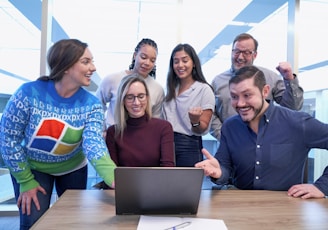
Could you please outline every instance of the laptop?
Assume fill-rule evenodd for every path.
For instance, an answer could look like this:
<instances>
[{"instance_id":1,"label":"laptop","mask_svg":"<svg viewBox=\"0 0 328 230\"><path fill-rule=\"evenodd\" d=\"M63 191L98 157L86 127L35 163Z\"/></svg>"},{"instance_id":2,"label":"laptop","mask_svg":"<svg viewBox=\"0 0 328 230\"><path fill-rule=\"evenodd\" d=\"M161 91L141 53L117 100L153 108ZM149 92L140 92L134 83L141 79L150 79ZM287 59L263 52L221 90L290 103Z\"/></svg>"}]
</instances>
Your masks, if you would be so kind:
<instances>
[{"instance_id":1,"label":"laptop","mask_svg":"<svg viewBox=\"0 0 328 230\"><path fill-rule=\"evenodd\" d=\"M116 215L136 215L149 214L153 215L160 214L160 215L167 214L192 215L197 214L204 173L202 169L190 167L117 167L115 170L115 195Z\"/></svg>"}]
</instances>

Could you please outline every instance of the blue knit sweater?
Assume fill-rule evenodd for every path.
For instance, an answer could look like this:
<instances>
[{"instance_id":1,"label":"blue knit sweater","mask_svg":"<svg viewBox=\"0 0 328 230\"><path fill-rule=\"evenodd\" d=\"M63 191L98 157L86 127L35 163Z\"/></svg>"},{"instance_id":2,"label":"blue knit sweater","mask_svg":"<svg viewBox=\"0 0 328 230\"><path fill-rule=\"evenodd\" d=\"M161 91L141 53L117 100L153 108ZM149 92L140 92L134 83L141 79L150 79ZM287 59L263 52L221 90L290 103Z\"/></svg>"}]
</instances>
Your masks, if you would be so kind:
<instances>
[{"instance_id":1,"label":"blue knit sweater","mask_svg":"<svg viewBox=\"0 0 328 230\"><path fill-rule=\"evenodd\" d=\"M102 124L104 117L101 104L97 98L82 88L69 98L64 98L58 95L53 81L42 81L39 80L23 84L12 96L7 104L1 119L1 152L3 161L20 184L21 192L23 192L38 186L38 182L34 180L31 169L54 175L64 174L75 169L85 162L85 156L94 167L107 184L111 184L113 180L113 172L115 165L109 156L107 148L102 136Z\"/></svg>"}]
</instances>

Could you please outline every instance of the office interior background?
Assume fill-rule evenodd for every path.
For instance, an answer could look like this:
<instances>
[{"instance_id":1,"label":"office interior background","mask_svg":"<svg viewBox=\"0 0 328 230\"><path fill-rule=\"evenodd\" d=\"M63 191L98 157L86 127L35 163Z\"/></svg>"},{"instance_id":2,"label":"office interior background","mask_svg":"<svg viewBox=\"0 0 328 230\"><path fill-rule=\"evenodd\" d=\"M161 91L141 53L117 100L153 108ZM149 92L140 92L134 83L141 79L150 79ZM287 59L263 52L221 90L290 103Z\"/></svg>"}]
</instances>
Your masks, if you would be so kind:
<instances>
[{"instance_id":1,"label":"office interior background","mask_svg":"<svg viewBox=\"0 0 328 230\"><path fill-rule=\"evenodd\" d=\"M46 60L46 51L55 42L64 38L77 38L88 43L94 57L97 71L93 76L92 85L87 89L94 93L102 78L108 74L125 69L130 65L134 48L141 39L146 37L155 40L159 51L156 63L157 73L156 79L165 87L170 55L173 48L179 43L189 43L195 48L201 60L204 74L209 83L216 75L230 68L232 41L237 34L247 32L251 34L259 41L258 54L255 64L274 70L280 61L290 61L304 91L304 99L303 111L307 112L324 122L328 123L328 83L327 79L328 67L328 46L326 40L326 23L328 19L328 0L205 0L201 1L193 0L75 0L0 0L0 27L1 31L0 42L0 115L11 94L23 83L37 79L41 75L47 73ZM5 168L0 170L0 210L8 209L8 202L13 196L10 178ZM313 163L310 174L314 176L308 181L313 181L321 174L328 161L327 151L319 150L312 150L309 156ZM95 178L94 171L90 170L89 179Z\"/></svg>"}]
</instances>

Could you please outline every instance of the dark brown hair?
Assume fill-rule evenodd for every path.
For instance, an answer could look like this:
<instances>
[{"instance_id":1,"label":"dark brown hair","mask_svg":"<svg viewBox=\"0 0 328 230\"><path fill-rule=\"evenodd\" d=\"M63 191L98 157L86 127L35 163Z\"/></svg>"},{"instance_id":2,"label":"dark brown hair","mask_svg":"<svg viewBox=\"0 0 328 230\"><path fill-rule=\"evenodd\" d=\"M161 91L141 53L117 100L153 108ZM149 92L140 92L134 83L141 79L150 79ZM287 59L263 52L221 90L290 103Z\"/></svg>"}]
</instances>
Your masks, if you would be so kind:
<instances>
[{"instance_id":1,"label":"dark brown hair","mask_svg":"<svg viewBox=\"0 0 328 230\"><path fill-rule=\"evenodd\" d=\"M263 72L256 67L254 66L244 66L235 72L231 79L229 81L229 87L231 83L232 84L237 84L241 82L246 79L250 79L253 78L254 80L254 85L258 87L261 92L266 84L266 80Z\"/></svg>"},{"instance_id":2,"label":"dark brown hair","mask_svg":"<svg viewBox=\"0 0 328 230\"><path fill-rule=\"evenodd\" d=\"M50 69L50 73L49 76L42 76L37 80L46 80L44 81L50 80L59 81L63 78L64 72L75 64L80 59L88 45L76 39L64 39L55 43L49 50L47 55L47 59L48 65Z\"/></svg>"},{"instance_id":3,"label":"dark brown hair","mask_svg":"<svg viewBox=\"0 0 328 230\"><path fill-rule=\"evenodd\" d=\"M194 65L192 72L192 78L196 81L197 81L208 84L210 86L207 82L203 74L201 66L200 60L196 52L192 46L188 44L178 44L173 50L171 54L169 66L169 71L167 77L167 94L165 100L165 101L169 101L175 98L176 97L175 92L176 87L180 84L180 79L176 74L174 71L173 67L174 63L174 56L177 52L181 51L185 51L192 60Z\"/></svg>"},{"instance_id":4,"label":"dark brown hair","mask_svg":"<svg viewBox=\"0 0 328 230\"><path fill-rule=\"evenodd\" d=\"M154 47L158 54L158 50L157 45L152 39L147 38L143 38L137 45L135 48L134 53L134 54L139 52L140 48L145 45L149 45L153 47ZM149 75L155 78L156 76L156 64L153 69L150 71ZM133 69L135 65L135 59L133 54L132 62L129 66L129 70L133 70Z\"/></svg>"}]
</instances>

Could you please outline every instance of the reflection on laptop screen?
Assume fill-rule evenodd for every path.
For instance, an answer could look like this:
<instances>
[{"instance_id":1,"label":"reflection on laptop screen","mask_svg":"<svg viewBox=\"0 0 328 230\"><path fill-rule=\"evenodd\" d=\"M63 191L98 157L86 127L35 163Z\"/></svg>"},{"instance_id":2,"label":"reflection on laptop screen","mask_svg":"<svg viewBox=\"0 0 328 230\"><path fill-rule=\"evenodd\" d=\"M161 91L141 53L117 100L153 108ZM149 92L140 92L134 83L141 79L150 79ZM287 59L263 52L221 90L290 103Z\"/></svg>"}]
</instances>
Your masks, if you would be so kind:
<instances>
[{"instance_id":1,"label":"reflection on laptop screen","mask_svg":"<svg viewBox=\"0 0 328 230\"><path fill-rule=\"evenodd\" d=\"M204 174L202 169L190 167L119 167L115 169L115 192L116 214L121 215L157 214L174 214L193 215L197 213L200 196Z\"/></svg>"}]
</instances>

